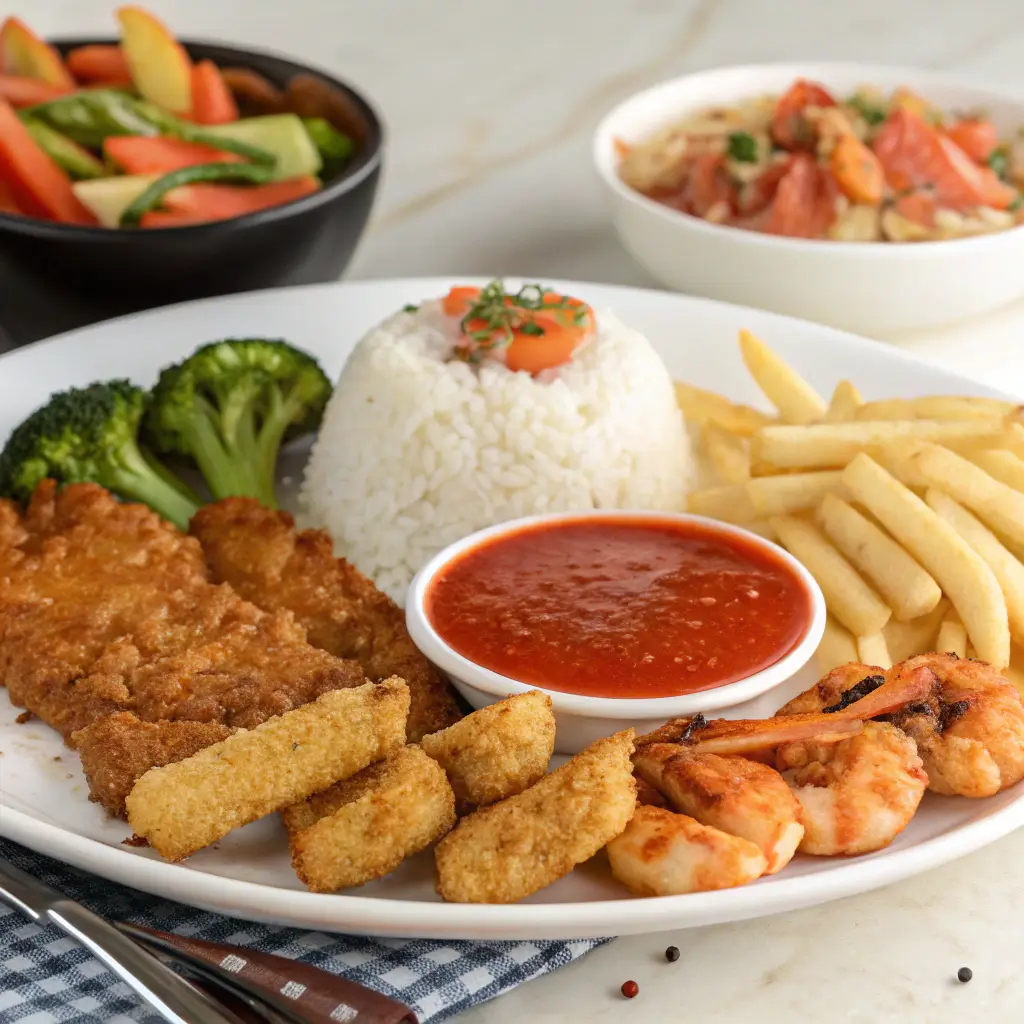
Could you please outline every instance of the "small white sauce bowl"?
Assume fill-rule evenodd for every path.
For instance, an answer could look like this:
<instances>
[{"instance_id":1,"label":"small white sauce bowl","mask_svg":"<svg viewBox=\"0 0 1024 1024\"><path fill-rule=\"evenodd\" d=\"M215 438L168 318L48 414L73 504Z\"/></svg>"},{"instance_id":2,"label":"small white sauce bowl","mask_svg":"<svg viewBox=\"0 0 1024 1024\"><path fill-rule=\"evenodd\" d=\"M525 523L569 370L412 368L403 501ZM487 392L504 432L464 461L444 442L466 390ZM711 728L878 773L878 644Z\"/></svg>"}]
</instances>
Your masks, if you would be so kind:
<instances>
[{"instance_id":1,"label":"small white sauce bowl","mask_svg":"<svg viewBox=\"0 0 1024 1024\"><path fill-rule=\"evenodd\" d=\"M865 243L785 238L715 224L675 211L633 190L619 178L615 139L632 144L671 124L710 107L784 91L798 76L816 81L843 95L862 85L875 85L887 91L905 85L946 111L986 110L1004 138L1013 138L1024 123L1024 95L981 88L948 75L914 69L844 63L789 63L725 68L684 76L634 95L612 110L598 126L593 143L593 159L610 198L614 224L628 251L661 282L675 290L770 310L877 337L933 327L985 313L1024 296L1024 226L972 238L916 243Z\"/></svg>"},{"instance_id":2,"label":"small white sauce bowl","mask_svg":"<svg viewBox=\"0 0 1024 1024\"><path fill-rule=\"evenodd\" d=\"M453 684L474 708L481 708L512 695L540 689L550 695L556 719L556 752L574 754L594 741L624 728L633 727L640 733L650 731L672 718L716 711L758 697L792 677L810 660L825 630L826 610L822 593L807 569L787 552L759 536L741 528L696 515L636 511L594 510L581 512L548 514L522 518L479 531L443 549L420 570L409 587L406 604L406 620L411 637L422 653L450 678ZM513 679L477 664L451 647L435 630L426 612L427 597L437 573L464 553L489 540L530 527L603 518L675 525L682 523L695 523L727 537L736 537L775 557L790 569L802 583L810 600L810 617L806 633L794 648L773 664L742 679L715 688L679 696L656 698L605 698L550 690Z\"/></svg>"}]
</instances>

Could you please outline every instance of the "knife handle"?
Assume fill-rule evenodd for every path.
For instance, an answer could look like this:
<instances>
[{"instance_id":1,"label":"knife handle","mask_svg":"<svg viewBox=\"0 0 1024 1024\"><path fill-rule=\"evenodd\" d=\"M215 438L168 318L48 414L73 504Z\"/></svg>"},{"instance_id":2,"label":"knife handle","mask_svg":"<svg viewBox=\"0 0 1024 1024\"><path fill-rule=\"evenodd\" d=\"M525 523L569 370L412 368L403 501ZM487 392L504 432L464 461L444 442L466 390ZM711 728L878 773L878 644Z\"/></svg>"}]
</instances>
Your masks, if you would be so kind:
<instances>
[{"instance_id":1,"label":"knife handle","mask_svg":"<svg viewBox=\"0 0 1024 1024\"><path fill-rule=\"evenodd\" d=\"M118 924L119 928L134 939L177 959L199 974L209 976L225 987L256 997L291 1019L312 1024L418 1024L416 1015L405 1005L386 996L310 965L275 955L154 930L130 924Z\"/></svg>"},{"instance_id":2,"label":"knife handle","mask_svg":"<svg viewBox=\"0 0 1024 1024\"><path fill-rule=\"evenodd\" d=\"M171 1024L241 1024L240 1018L217 1004L214 1000L181 977L106 921L83 906L70 900L61 900L48 907L45 917L87 948Z\"/></svg>"}]
</instances>

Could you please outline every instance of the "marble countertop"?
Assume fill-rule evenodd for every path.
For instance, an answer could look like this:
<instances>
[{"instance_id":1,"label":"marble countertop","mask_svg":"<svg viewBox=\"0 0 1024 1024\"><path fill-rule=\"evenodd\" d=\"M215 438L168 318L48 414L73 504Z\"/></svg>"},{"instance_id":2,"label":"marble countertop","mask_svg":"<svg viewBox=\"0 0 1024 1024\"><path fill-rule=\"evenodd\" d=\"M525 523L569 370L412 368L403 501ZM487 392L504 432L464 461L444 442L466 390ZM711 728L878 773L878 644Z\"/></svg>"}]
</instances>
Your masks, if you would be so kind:
<instances>
[{"instance_id":1,"label":"marble countertop","mask_svg":"<svg viewBox=\"0 0 1024 1024\"><path fill-rule=\"evenodd\" d=\"M603 111L638 89L679 73L731 63L794 59L848 59L956 70L988 81L1023 86L1024 6L1017 0L938 4L920 0L866 0L842 5L804 0L469 0L417 3L410 0L246 0L149 0L179 34L225 40L280 51L333 70L366 90L385 115L390 135L385 181L370 231L350 271L353 278L448 273L546 276L654 286L654 282L622 251L610 226L589 160L590 133ZM1024 1018L1024 983L1016 937L1024 910L1023 831L961 861L894 887L813 909L745 923L619 940L566 968L460 1017L461 1024L573 1024L582 1021L788 1024L838 1020L920 1022L1009 1021ZM926 359L1024 395L1024 357L1015 351L1024 316L1022 303L980 321L900 341ZM110 33L113 0L7 0L3 12L21 15L42 34ZM639 982L640 996L628 1003L617 991L627 977ZM975 971L970 985L957 984L955 971L965 964ZM669 943L681 947L681 960L668 965L662 953Z\"/></svg>"}]
</instances>

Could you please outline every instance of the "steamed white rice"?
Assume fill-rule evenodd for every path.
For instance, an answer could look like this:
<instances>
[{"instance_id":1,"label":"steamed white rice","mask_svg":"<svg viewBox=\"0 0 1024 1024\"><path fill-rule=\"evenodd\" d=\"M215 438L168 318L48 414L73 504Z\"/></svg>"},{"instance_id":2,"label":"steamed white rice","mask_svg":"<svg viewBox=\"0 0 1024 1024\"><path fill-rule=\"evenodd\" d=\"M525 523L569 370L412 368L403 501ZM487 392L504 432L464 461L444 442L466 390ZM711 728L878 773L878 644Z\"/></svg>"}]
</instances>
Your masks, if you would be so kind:
<instances>
[{"instance_id":1,"label":"steamed white rice","mask_svg":"<svg viewBox=\"0 0 1024 1024\"><path fill-rule=\"evenodd\" d=\"M328 530L338 551L400 603L415 572L438 550L480 528L525 515L596 508L680 510L693 468L692 452L668 372L647 340L608 311L596 310L597 330L568 363L535 379L490 361L475 366L450 358L455 339L452 321L441 313L439 302L428 302L413 312L400 312L369 333L355 348L339 379L306 470L301 497L307 524Z\"/></svg>"}]
</instances>

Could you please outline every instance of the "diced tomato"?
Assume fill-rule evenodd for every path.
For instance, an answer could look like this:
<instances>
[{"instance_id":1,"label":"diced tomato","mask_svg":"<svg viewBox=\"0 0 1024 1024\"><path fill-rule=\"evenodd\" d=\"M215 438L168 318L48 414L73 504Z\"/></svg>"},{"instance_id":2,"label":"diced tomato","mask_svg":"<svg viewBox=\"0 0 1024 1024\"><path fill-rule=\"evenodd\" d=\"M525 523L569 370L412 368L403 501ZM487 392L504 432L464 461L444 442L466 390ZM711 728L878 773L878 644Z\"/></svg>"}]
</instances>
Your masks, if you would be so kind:
<instances>
[{"instance_id":1,"label":"diced tomato","mask_svg":"<svg viewBox=\"0 0 1024 1024\"><path fill-rule=\"evenodd\" d=\"M897 191L919 188L933 188L939 206L959 210L984 204L1003 209L1015 200L1016 192L1001 182L991 169L977 166L949 137L943 135L916 114L906 109L897 109L889 118L876 135L872 146L882 164L889 186Z\"/></svg>"},{"instance_id":2,"label":"diced tomato","mask_svg":"<svg viewBox=\"0 0 1024 1024\"><path fill-rule=\"evenodd\" d=\"M798 79L778 101L771 122L771 133L775 141L784 148L794 150L813 150L815 145L814 131L803 112L809 107L829 107L837 105L835 100L823 86L804 79Z\"/></svg>"},{"instance_id":3,"label":"diced tomato","mask_svg":"<svg viewBox=\"0 0 1024 1024\"><path fill-rule=\"evenodd\" d=\"M945 130L945 134L974 161L983 164L989 159L999 142L998 130L992 122L981 118L967 118L957 121Z\"/></svg>"},{"instance_id":4,"label":"diced tomato","mask_svg":"<svg viewBox=\"0 0 1024 1024\"><path fill-rule=\"evenodd\" d=\"M833 148L829 161L829 169L843 193L854 202L875 205L882 201L885 185L885 176L881 163L875 154L853 134L846 134L841 137Z\"/></svg>"},{"instance_id":5,"label":"diced tomato","mask_svg":"<svg viewBox=\"0 0 1024 1024\"><path fill-rule=\"evenodd\" d=\"M682 195L682 208L688 212L703 218L715 207L725 204L728 213L735 211L737 200L737 192L726 170L724 156L709 154L701 154L694 160L686 180Z\"/></svg>"},{"instance_id":6,"label":"diced tomato","mask_svg":"<svg viewBox=\"0 0 1024 1024\"><path fill-rule=\"evenodd\" d=\"M222 184L198 184L182 186L167 193L162 204L171 211L202 216L212 220L229 218L259 211L295 200L318 190L320 186L316 178L307 175L256 186L238 186Z\"/></svg>"},{"instance_id":7,"label":"diced tomato","mask_svg":"<svg viewBox=\"0 0 1024 1024\"><path fill-rule=\"evenodd\" d=\"M128 174L161 174L187 167L216 162L234 163L244 161L241 156L206 145L164 136L148 137L147 136L108 136L104 141L104 153Z\"/></svg>"},{"instance_id":8,"label":"diced tomato","mask_svg":"<svg viewBox=\"0 0 1024 1024\"><path fill-rule=\"evenodd\" d=\"M26 214L73 224L95 224L96 220L74 195L68 175L42 151L26 130L12 107L6 101L0 100L0 179L4 180L12 193L17 204Z\"/></svg>"},{"instance_id":9,"label":"diced tomato","mask_svg":"<svg viewBox=\"0 0 1024 1024\"><path fill-rule=\"evenodd\" d=\"M227 123L237 120L239 116L238 106L233 95L229 89L216 65L211 60L202 60L192 68L192 118L199 124L213 125Z\"/></svg>"},{"instance_id":10,"label":"diced tomato","mask_svg":"<svg viewBox=\"0 0 1024 1024\"><path fill-rule=\"evenodd\" d=\"M442 301L442 308L446 315L463 317L481 292L481 288L469 286L453 286Z\"/></svg>"},{"instance_id":11,"label":"diced tomato","mask_svg":"<svg viewBox=\"0 0 1024 1024\"><path fill-rule=\"evenodd\" d=\"M15 107L25 107L46 102L64 95L72 91L69 87L52 85L40 79L23 76L0 74L0 97Z\"/></svg>"},{"instance_id":12,"label":"diced tomato","mask_svg":"<svg viewBox=\"0 0 1024 1024\"><path fill-rule=\"evenodd\" d=\"M790 157L783 161L771 164L755 179L744 186L739 193L738 210L741 215L749 216L757 214L764 210L774 198L779 184L789 169Z\"/></svg>"},{"instance_id":13,"label":"diced tomato","mask_svg":"<svg viewBox=\"0 0 1024 1024\"><path fill-rule=\"evenodd\" d=\"M118 44L94 44L75 48L66 55L65 62L70 73L80 82L91 84L116 85L132 85L132 77L123 51Z\"/></svg>"},{"instance_id":14,"label":"diced tomato","mask_svg":"<svg viewBox=\"0 0 1024 1024\"><path fill-rule=\"evenodd\" d=\"M769 205L756 215L732 220L733 225L776 235L805 238L821 238L836 217L836 200L840 192L834 176L820 167L814 157L804 152L793 155Z\"/></svg>"},{"instance_id":15,"label":"diced tomato","mask_svg":"<svg viewBox=\"0 0 1024 1024\"><path fill-rule=\"evenodd\" d=\"M894 211L909 220L922 226L930 228L935 227L935 215L939 208L934 192L929 189L922 189L903 194L894 201L893 206Z\"/></svg>"}]
</instances>

